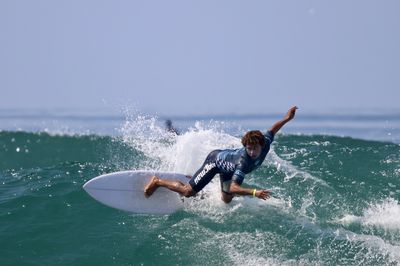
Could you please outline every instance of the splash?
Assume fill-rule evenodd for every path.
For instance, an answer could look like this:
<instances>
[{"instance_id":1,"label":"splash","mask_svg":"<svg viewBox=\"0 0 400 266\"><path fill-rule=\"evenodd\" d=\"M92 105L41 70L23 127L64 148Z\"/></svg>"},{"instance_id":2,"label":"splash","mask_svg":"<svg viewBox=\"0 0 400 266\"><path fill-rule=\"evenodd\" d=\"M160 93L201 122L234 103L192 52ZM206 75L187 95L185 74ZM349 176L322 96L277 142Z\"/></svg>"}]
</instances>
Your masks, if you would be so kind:
<instances>
[{"instance_id":1,"label":"splash","mask_svg":"<svg viewBox=\"0 0 400 266\"><path fill-rule=\"evenodd\" d=\"M366 228L379 228L388 231L400 231L400 206L398 201L392 198L388 198L380 202L371 204L367 209L365 209L362 216L346 215L340 219L340 222L345 225L356 223L360 224Z\"/></svg>"},{"instance_id":2,"label":"splash","mask_svg":"<svg viewBox=\"0 0 400 266\"><path fill-rule=\"evenodd\" d=\"M282 171L285 175L284 181L287 182L294 178L295 177L300 177L304 180L308 179L318 183L326 187L330 188L329 184L328 184L323 180L305 171L300 170L289 162L279 157L274 150L273 151L272 149L268 155L271 159L271 160L276 167L278 171Z\"/></svg>"},{"instance_id":3,"label":"splash","mask_svg":"<svg viewBox=\"0 0 400 266\"><path fill-rule=\"evenodd\" d=\"M240 146L240 141L239 139L224 132L219 122L211 122L206 125L203 123L198 122L186 132L181 135L177 135L173 133L166 131L157 117L145 116L138 115L127 120L121 130L123 141L130 146L142 153L147 157L142 166L146 168L150 168L161 171L177 172L191 175L200 167L208 153L214 149L223 148L231 148Z\"/></svg>"}]
</instances>

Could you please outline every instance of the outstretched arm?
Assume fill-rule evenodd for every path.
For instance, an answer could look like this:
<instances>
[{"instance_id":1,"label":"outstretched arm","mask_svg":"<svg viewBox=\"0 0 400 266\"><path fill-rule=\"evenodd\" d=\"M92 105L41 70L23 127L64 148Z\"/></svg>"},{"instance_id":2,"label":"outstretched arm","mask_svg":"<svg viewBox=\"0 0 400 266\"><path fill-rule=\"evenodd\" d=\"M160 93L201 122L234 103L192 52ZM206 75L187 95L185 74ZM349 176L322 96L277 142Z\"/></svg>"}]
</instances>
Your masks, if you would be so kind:
<instances>
[{"instance_id":1,"label":"outstretched arm","mask_svg":"<svg viewBox=\"0 0 400 266\"><path fill-rule=\"evenodd\" d=\"M234 181L231 184L230 188L230 192L234 194L243 195L247 195L251 196L252 195L255 197L265 200L269 198L272 191L263 189L261 190L246 188L242 188L239 184Z\"/></svg>"},{"instance_id":2,"label":"outstretched arm","mask_svg":"<svg viewBox=\"0 0 400 266\"><path fill-rule=\"evenodd\" d=\"M275 123L273 125L269 130L270 131L275 135L285 124L294 118L296 111L299 108L296 106L294 106L290 108L283 119L278 121Z\"/></svg>"}]
</instances>

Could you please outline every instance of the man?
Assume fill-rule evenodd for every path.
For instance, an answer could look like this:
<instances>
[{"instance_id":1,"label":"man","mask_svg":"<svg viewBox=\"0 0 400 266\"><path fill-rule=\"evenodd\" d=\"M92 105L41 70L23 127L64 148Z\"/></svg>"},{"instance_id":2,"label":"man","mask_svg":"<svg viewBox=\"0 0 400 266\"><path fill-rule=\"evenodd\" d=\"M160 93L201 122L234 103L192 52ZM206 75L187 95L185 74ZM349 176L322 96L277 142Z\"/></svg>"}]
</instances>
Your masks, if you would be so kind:
<instances>
[{"instance_id":1,"label":"man","mask_svg":"<svg viewBox=\"0 0 400 266\"><path fill-rule=\"evenodd\" d=\"M179 131L172 125L172 121L169 119L168 118L165 122L165 124L167 132L174 133L172 134L179 135Z\"/></svg>"},{"instance_id":2,"label":"man","mask_svg":"<svg viewBox=\"0 0 400 266\"><path fill-rule=\"evenodd\" d=\"M164 187L188 197L194 196L208 184L216 174L220 174L222 200L226 203L230 203L235 195L250 195L265 200L270 197L271 191L264 189L259 190L241 187L245 175L257 168L261 165L270 149L270 146L277 132L288 122L293 119L298 108L295 106L290 108L282 120L276 121L264 136L259 130L253 130L248 132L243 136L242 141L243 147L239 149L235 149L215 150L210 152L202 166L194 175L187 184L177 181L162 179L154 175L144 189L144 193L146 197L150 197L158 187Z\"/></svg>"}]
</instances>

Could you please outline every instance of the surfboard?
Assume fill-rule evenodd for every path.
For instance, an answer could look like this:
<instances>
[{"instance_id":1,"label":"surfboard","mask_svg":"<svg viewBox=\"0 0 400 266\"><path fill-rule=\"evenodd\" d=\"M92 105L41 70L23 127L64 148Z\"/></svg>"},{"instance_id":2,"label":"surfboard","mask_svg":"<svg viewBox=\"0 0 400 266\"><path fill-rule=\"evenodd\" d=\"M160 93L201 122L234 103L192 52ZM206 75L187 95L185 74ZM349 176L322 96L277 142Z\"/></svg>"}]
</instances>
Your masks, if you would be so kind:
<instances>
[{"instance_id":1,"label":"surfboard","mask_svg":"<svg viewBox=\"0 0 400 266\"><path fill-rule=\"evenodd\" d=\"M152 214L170 214L183 208L184 205L183 198L177 193L161 187L156 190L150 198L145 198L143 190L145 185L150 181L151 177L155 175L164 179L177 180L186 183L190 180L185 175L176 173L148 171L122 171L101 175L90 180L83 185L84 190L92 197L98 201L110 207L133 213Z\"/></svg>"}]
</instances>

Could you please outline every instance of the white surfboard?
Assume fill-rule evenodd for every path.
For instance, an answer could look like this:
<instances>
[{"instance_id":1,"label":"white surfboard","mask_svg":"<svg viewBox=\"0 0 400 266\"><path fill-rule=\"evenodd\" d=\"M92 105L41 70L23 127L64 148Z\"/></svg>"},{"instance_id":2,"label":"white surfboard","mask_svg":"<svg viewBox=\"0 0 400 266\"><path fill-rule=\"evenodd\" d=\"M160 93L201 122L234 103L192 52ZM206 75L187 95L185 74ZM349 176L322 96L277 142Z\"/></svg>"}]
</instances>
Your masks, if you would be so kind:
<instances>
[{"instance_id":1,"label":"white surfboard","mask_svg":"<svg viewBox=\"0 0 400 266\"><path fill-rule=\"evenodd\" d=\"M182 208L183 208L183 201L180 195L177 193L161 187L156 190L150 198L145 198L143 188L149 181L151 177L155 175L161 178L166 179L177 180L186 183L190 180L185 175L181 174L164 172L144 171L123 171L102 175L94 178L85 183L83 187L88 194L98 201L110 207L134 213L159 214L170 214Z\"/></svg>"}]
</instances>

